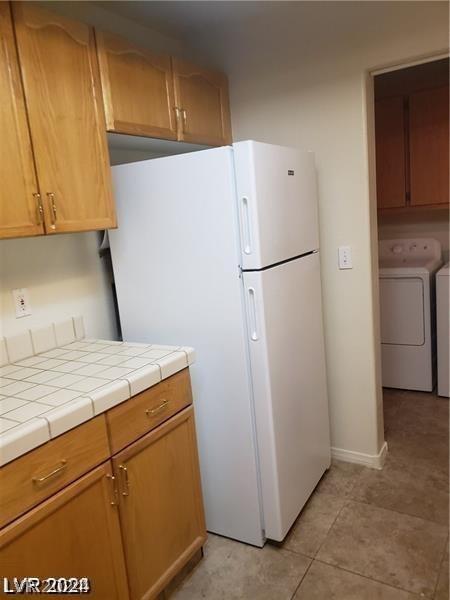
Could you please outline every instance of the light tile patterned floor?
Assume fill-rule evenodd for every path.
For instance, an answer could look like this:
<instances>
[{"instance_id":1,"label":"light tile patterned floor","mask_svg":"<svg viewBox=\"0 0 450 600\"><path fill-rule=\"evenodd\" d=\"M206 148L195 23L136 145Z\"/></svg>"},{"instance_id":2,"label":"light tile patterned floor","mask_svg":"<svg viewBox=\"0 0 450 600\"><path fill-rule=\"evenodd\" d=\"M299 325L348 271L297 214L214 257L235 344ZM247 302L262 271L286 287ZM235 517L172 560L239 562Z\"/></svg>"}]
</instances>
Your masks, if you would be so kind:
<instances>
[{"instance_id":1,"label":"light tile patterned floor","mask_svg":"<svg viewBox=\"0 0 450 600\"><path fill-rule=\"evenodd\" d=\"M421 598L449 600L448 567L448 519L449 503L448 470L449 449L448 440L448 400L429 394L391 390L385 390L384 397L386 438L389 445L389 455L384 469L379 471L336 461L321 481L282 546L267 545L261 550L217 536L210 536L205 548L205 557L190 575L170 597L174 600L415 600Z\"/></svg>"}]
</instances>

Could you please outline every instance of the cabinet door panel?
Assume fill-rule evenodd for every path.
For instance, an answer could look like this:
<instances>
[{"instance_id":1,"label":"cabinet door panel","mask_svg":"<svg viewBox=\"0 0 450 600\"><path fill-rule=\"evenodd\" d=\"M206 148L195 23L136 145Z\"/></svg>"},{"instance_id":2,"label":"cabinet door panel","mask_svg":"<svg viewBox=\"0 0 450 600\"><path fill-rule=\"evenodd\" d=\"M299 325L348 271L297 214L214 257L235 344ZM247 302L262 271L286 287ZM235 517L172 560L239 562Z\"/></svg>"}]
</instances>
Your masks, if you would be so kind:
<instances>
[{"instance_id":1,"label":"cabinet door panel","mask_svg":"<svg viewBox=\"0 0 450 600\"><path fill-rule=\"evenodd\" d=\"M375 103L376 153L377 201L378 208L389 208L404 207L406 203L406 162L404 101L402 96L379 99Z\"/></svg>"},{"instance_id":2,"label":"cabinet door panel","mask_svg":"<svg viewBox=\"0 0 450 600\"><path fill-rule=\"evenodd\" d=\"M108 131L170 139L176 139L177 133L174 105L172 70L170 56L157 56L146 49L137 47L130 42L115 35L97 30L96 35L103 94Z\"/></svg>"},{"instance_id":3,"label":"cabinet door panel","mask_svg":"<svg viewBox=\"0 0 450 600\"><path fill-rule=\"evenodd\" d=\"M202 68L190 63L174 58L172 60L174 77L176 106L181 109L179 135L181 140L212 145L225 145L231 143L231 128L227 78L224 74Z\"/></svg>"},{"instance_id":4,"label":"cabinet door panel","mask_svg":"<svg viewBox=\"0 0 450 600\"><path fill-rule=\"evenodd\" d=\"M15 28L26 101L40 187L43 195L47 233L100 229L116 226L112 199L110 171L93 29L82 23L73 22L27 2L14 2L13 9Z\"/></svg>"},{"instance_id":5,"label":"cabinet door panel","mask_svg":"<svg viewBox=\"0 0 450 600\"><path fill-rule=\"evenodd\" d=\"M410 97L410 162L411 184L411 205L436 205L449 203L449 90L448 86L413 93Z\"/></svg>"},{"instance_id":6,"label":"cabinet door panel","mask_svg":"<svg viewBox=\"0 0 450 600\"><path fill-rule=\"evenodd\" d=\"M92 591L88 596L100 600L126 600L128 595L117 508L111 505L111 468L108 462L91 472L0 531L0 563L2 567L2 576L11 578L31 576L43 579L47 577L89 577ZM55 593L53 597L66 597Z\"/></svg>"},{"instance_id":7,"label":"cabinet door panel","mask_svg":"<svg viewBox=\"0 0 450 600\"><path fill-rule=\"evenodd\" d=\"M206 538L194 422L193 409L189 407L118 454L113 460L116 477L120 479L120 514L131 596L134 600L155 597L203 544Z\"/></svg>"},{"instance_id":8,"label":"cabinet door panel","mask_svg":"<svg viewBox=\"0 0 450 600\"><path fill-rule=\"evenodd\" d=\"M22 87L15 45L9 2L0 2L0 139L0 179L1 183L0 202L0 238L43 234L44 230L39 209L38 190Z\"/></svg>"}]
</instances>

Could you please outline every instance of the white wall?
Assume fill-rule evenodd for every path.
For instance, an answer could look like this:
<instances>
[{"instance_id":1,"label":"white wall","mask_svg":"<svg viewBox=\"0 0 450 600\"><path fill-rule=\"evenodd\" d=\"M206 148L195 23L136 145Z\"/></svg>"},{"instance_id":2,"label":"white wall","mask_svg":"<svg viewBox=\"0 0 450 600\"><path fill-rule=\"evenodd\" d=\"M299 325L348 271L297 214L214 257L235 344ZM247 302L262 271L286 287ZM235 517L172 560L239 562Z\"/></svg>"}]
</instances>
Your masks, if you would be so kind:
<instances>
[{"instance_id":1,"label":"white wall","mask_svg":"<svg viewBox=\"0 0 450 600\"><path fill-rule=\"evenodd\" d=\"M63 317L82 313L84 317L88 336L113 338L117 335L110 286L103 262L98 255L98 233L74 234L0 241L0 335L9 334L40 324L46 324ZM58 11L66 15L118 33L160 52L181 52L183 46L180 42L108 12L98 6L83 2L41 2L49 9ZM18 287L28 287L33 312L32 316L16 319L13 310L11 290Z\"/></svg>"},{"instance_id":2,"label":"white wall","mask_svg":"<svg viewBox=\"0 0 450 600\"><path fill-rule=\"evenodd\" d=\"M79 314L84 316L87 336L114 339L117 334L114 319L111 293L102 261L98 256L98 233L80 233L0 241L0 306L1 312L0 335L9 335L36 326ZM16 319L11 289L28 287L33 315Z\"/></svg>"},{"instance_id":3,"label":"white wall","mask_svg":"<svg viewBox=\"0 0 450 600\"><path fill-rule=\"evenodd\" d=\"M260 18L234 24L233 28L214 29L202 38L188 40L197 44L199 53L208 53L230 78L233 133L235 141L251 138L315 150L319 183L323 287L332 436L332 446L352 452L373 455L379 452L383 441L378 338L378 307L375 257L371 245L376 239L376 213L369 200L374 191L369 181L367 134L373 126L372 108L369 101L369 120L366 114L366 94L367 70L446 49L448 37L448 8L445 2L274 2ZM337 267L337 249L340 244L350 244L353 249L354 269L340 272Z\"/></svg>"}]
</instances>

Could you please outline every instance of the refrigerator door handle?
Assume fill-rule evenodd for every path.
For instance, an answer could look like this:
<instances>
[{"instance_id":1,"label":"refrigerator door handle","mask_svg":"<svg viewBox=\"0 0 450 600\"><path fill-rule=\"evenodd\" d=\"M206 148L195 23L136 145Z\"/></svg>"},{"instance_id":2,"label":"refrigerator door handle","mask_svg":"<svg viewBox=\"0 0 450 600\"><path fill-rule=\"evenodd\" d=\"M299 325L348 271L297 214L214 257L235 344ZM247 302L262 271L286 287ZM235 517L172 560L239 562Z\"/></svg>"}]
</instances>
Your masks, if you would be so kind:
<instances>
[{"instance_id":1,"label":"refrigerator door handle","mask_svg":"<svg viewBox=\"0 0 450 600\"><path fill-rule=\"evenodd\" d=\"M257 324L256 296L255 288L249 286L248 290L249 302L249 322L250 336L252 341L258 341L259 338Z\"/></svg>"},{"instance_id":2,"label":"refrigerator door handle","mask_svg":"<svg viewBox=\"0 0 450 600\"><path fill-rule=\"evenodd\" d=\"M243 242L243 249L244 253L248 255L252 253L251 240L250 216L249 211L249 198L243 195L242 200L242 220Z\"/></svg>"}]
</instances>

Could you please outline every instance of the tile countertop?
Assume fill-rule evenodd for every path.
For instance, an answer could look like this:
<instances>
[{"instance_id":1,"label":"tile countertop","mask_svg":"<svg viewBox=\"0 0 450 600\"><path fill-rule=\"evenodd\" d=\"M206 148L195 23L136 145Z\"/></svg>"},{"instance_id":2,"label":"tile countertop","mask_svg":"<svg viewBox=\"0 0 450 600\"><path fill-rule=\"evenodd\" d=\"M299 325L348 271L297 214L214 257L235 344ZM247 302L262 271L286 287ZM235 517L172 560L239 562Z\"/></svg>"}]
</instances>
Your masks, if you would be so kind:
<instances>
[{"instance_id":1,"label":"tile countertop","mask_svg":"<svg viewBox=\"0 0 450 600\"><path fill-rule=\"evenodd\" d=\"M85 338L76 333L85 330L79 317L36 330L0 340L2 361L0 368L0 466L5 464L38 446L124 401L192 364L194 360L193 348L122 342ZM41 352L35 352L43 347L42 342L48 348ZM65 326L65 335L57 335L62 332ZM58 345L61 340L69 343ZM28 336L32 342L28 346Z\"/></svg>"}]
</instances>

